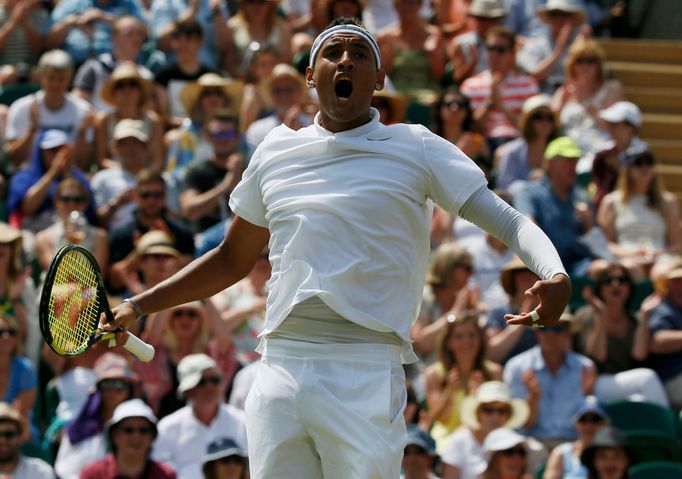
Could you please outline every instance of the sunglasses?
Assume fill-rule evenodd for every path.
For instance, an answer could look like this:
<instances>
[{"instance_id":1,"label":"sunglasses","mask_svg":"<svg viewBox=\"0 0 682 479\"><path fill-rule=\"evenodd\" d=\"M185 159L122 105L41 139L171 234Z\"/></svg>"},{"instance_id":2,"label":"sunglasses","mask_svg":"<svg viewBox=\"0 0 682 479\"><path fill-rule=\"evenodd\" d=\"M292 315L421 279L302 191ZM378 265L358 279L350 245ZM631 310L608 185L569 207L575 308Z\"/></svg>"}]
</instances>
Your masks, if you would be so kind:
<instances>
[{"instance_id":1,"label":"sunglasses","mask_svg":"<svg viewBox=\"0 0 682 479\"><path fill-rule=\"evenodd\" d=\"M654 161L652 157L648 156L640 156L633 161L632 164L633 167L647 167L652 166L654 165Z\"/></svg>"},{"instance_id":2,"label":"sunglasses","mask_svg":"<svg viewBox=\"0 0 682 479\"><path fill-rule=\"evenodd\" d=\"M82 203L86 201L86 197L81 195L74 196L64 195L60 195L59 197L58 195L58 200L64 203Z\"/></svg>"},{"instance_id":3,"label":"sunglasses","mask_svg":"<svg viewBox=\"0 0 682 479\"><path fill-rule=\"evenodd\" d=\"M224 130L213 132L210 135L211 139L215 141L230 141L236 138L237 134L233 128L228 130Z\"/></svg>"},{"instance_id":4,"label":"sunglasses","mask_svg":"<svg viewBox=\"0 0 682 479\"><path fill-rule=\"evenodd\" d=\"M606 276L600 281L604 284L614 284L618 285L627 284L627 279L623 276Z\"/></svg>"},{"instance_id":5,"label":"sunglasses","mask_svg":"<svg viewBox=\"0 0 682 479\"><path fill-rule=\"evenodd\" d=\"M517 456L518 457L525 458L527 454L525 449L522 447L514 447L512 448L500 451L499 450L500 454L509 457Z\"/></svg>"},{"instance_id":6,"label":"sunglasses","mask_svg":"<svg viewBox=\"0 0 682 479\"><path fill-rule=\"evenodd\" d=\"M532 120L539 121L546 121L554 123L553 122L555 121L555 117L550 113L537 113L531 116Z\"/></svg>"},{"instance_id":7,"label":"sunglasses","mask_svg":"<svg viewBox=\"0 0 682 479\"><path fill-rule=\"evenodd\" d=\"M468 106L468 102L465 100L461 99L459 100L451 100L443 103L443 106L447 107L452 110L457 110L465 108Z\"/></svg>"},{"instance_id":8,"label":"sunglasses","mask_svg":"<svg viewBox=\"0 0 682 479\"><path fill-rule=\"evenodd\" d=\"M292 94L298 91L298 87L293 85L289 85L291 86L274 87L270 88L273 95L289 94Z\"/></svg>"},{"instance_id":9,"label":"sunglasses","mask_svg":"<svg viewBox=\"0 0 682 479\"><path fill-rule=\"evenodd\" d=\"M511 413L510 408L504 407L482 406L480 406L479 411L483 414L490 415L494 414L503 415L510 415Z\"/></svg>"},{"instance_id":10,"label":"sunglasses","mask_svg":"<svg viewBox=\"0 0 682 479\"><path fill-rule=\"evenodd\" d=\"M600 63L600 59L596 57L581 57L583 58L579 58L574 62L577 64L586 64L584 65L591 64L598 64Z\"/></svg>"},{"instance_id":11,"label":"sunglasses","mask_svg":"<svg viewBox=\"0 0 682 479\"><path fill-rule=\"evenodd\" d=\"M583 415L579 418L577 422L587 424L598 424L604 422L604 418L601 416L597 414L592 413L588 413Z\"/></svg>"},{"instance_id":12,"label":"sunglasses","mask_svg":"<svg viewBox=\"0 0 682 479\"><path fill-rule=\"evenodd\" d=\"M172 255L160 253L149 253L144 255L144 258L148 258L153 260L156 261L165 261L169 259L174 258L174 256Z\"/></svg>"},{"instance_id":13,"label":"sunglasses","mask_svg":"<svg viewBox=\"0 0 682 479\"><path fill-rule=\"evenodd\" d=\"M209 384L212 385L218 385L222 382L222 377L217 375L212 375L214 376L210 376L202 377L201 379L197 384L198 387L204 386Z\"/></svg>"},{"instance_id":14,"label":"sunglasses","mask_svg":"<svg viewBox=\"0 0 682 479\"><path fill-rule=\"evenodd\" d=\"M142 191L144 192L139 192L139 197L142 199L160 199L164 198L166 192L162 191Z\"/></svg>"},{"instance_id":15,"label":"sunglasses","mask_svg":"<svg viewBox=\"0 0 682 479\"><path fill-rule=\"evenodd\" d=\"M9 440L13 439L19 436L21 434L16 430L3 430L5 431L0 431L0 438L5 438L3 439Z\"/></svg>"},{"instance_id":16,"label":"sunglasses","mask_svg":"<svg viewBox=\"0 0 682 479\"><path fill-rule=\"evenodd\" d=\"M548 16L554 18L563 18L572 17L573 13L561 10L551 10L548 12Z\"/></svg>"},{"instance_id":17,"label":"sunglasses","mask_svg":"<svg viewBox=\"0 0 682 479\"><path fill-rule=\"evenodd\" d=\"M139 84L137 81L131 80L126 80L128 81L123 81L117 82L114 86L115 89L139 88Z\"/></svg>"},{"instance_id":18,"label":"sunglasses","mask_svg":"<svg viewBox=\"0 0 682 479\"><path fill-rule=\"evenodd\" d=\"M192 309L178 309L180 310L175 310L172 314L173 319L174 318L184 317L193 318L198 318L199 314L196 310Z\"/></svg>"},{"instance_id":19,"label":"sunglasses","mask_svg":"<svg viewBox=\"0 0 682 479\"><path fill-rule=\"evenodd\" d=\"M127 435L131 435L135 433L142 435L151 435L155 432L152 428L148 427L134 427L129 426L125 427L120 427L119 431Z\"/></svg>"},{"instance_id":20,"label":"sunglasses","mask_svg":"<svg viewBox=\"0 0 682 479\"><path fill-rule=\"evenodd\" d=\"M494 45L486 45L486 50L491 53L504 54L509 52L513 49L512 48L508 46Z\"/></svg>"},{"instance_id":21,"label":"sunglasses","mask_svg":"<svg viewBox=\"0 0 682 479\"><path fill-rule=\"evenodd\" d=\"M131 387L130 383L128 381L120 379L104 379L97 384L97 389L101 391L109 391L114 390L125 391L129 391Z\"/></svg>"},{"instance_id":22,"label":"sunglasses","mask_svg":"<svg viewBox=\"0 0 682 479\"><path fill-rule=\"evenodd\" d=\"M0 328L0 337L7 338L12 338L17 336L17 330L13 328Z\"/></svg>"},{"instance_id":23,"label":"sunglasses","mask_svg":"<svg viewBox=\"0 0 682 479\"><path fill-rule=\"evenodd\" d=\"M407 456L424 455L428 453L422 448L418 446L407 446L404 450L404 456Z\"/></svg>"},{"instance_id":24,"label":"sunglasses","mask_svg":"<svg viewBox=\"0 0 682 479\"><path fill-rule=\"evenodd\" d=\"M201 96L225 96L225 94L223 90L219 88L206 88L201 91Z\"/></svg>"}]
</instances>

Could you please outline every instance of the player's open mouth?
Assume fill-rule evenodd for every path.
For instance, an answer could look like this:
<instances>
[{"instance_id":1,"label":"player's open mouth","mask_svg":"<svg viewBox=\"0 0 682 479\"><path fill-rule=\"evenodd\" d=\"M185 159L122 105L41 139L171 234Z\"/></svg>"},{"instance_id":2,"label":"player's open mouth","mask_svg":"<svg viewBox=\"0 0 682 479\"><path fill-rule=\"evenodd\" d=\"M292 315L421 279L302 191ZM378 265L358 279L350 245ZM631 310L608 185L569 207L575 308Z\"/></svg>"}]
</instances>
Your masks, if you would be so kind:
<instances>
[{"instance_id":1,"label":"player's open mouth","mask_svg":"<svg viewBox=\"0 0 682 479\"><path fill-rule=\"evenodd\" d=\"M335 87L335 92L338 98L344 100L348 100L352 94L353 86L350 80L346 79L341 79L336 82Z\"/></svg>"}]
</instances>

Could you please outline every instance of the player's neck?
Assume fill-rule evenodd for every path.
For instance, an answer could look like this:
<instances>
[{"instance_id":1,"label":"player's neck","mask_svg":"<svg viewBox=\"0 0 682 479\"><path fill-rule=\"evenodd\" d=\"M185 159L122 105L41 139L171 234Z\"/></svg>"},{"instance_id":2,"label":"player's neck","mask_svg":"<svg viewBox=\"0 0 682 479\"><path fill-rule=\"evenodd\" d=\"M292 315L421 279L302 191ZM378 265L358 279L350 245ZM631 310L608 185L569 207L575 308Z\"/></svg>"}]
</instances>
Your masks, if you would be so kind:
<instances>
[{"instance_id":1,"label":"player's neck","mask_svg":"<svg viewBox=\"0 0 682 479\"><path fill-rule=\"evenodd\" d=\"M346 121L338 121L333 119L324 113L321 113L319 123L325 129L333 133L337 133L354 129L366 124L371 121L372 117L371 113L370 111L352 120Z\"/></svg>"}]
</instances>

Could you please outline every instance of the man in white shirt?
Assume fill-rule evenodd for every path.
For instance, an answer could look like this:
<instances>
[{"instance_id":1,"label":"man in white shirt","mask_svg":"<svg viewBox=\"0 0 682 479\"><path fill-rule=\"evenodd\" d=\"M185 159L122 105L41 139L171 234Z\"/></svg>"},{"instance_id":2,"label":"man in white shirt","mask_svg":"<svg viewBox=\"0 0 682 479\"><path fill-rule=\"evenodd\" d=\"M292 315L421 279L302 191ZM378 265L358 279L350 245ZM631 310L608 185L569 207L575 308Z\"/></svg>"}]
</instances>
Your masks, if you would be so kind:
<instances>
[{"instance_id":1,"label":"man in white shirt","mask_svg":"<svg viewBox=\"0 0 682 479\"><path fill-rule=\"evenodd\" d=\"M541 300L534 312L507 317L512 324L556 324L570 296L570 282L553 247L541 230L489 191L483 173L458 149L420 125L381 125L378 111L370 107L373 92L384 87L385 76L377 43L366 29L351 19L337 19L313 44L306 77L309 87L317 89L321 109L313 125L294 131L283 125L274 129L256 151L240 183L232 193L230 205L236 215L223 243L156 287L134 297L114 309L115 322L101 325L106 331L128 326L143 314L214 294L247 275L267 243L272 267L265 326L258 349L263 355L246 406L251 478L335 478L392 479L398 476L407 433L402 413L406 398L402 361L415 361L408 335L418 311L429 252L429 225L434 201L448 211L461 214L500 237L544 278L528 291Z\"/></svg>"},{"instance_id":2,"label":"man in white shirt","mask_svg":"<svg viewBox=\"0 0 682 479\"><path fill-rule=\"evenodd\" d=\"M165 417L158 424L158 435L154 444L152 456L154 460L166 462L177 472L178 479L194 479L202 477L201 467L209 444L218 438L230 437L242 450L246 450L247 443L243 411L223 403L224 385L219 367L213 359L204 354L193 354L182 359L178 365L178 394L187 397L188 405Z\"/></svg>"},{"instance_id":3,"label":"man in white shirt","mask_svg":"<svg viewBox=\"0 0 682 479\"><path fill-rule=\"evenodd\" d=\"M55 479L53 468L41 459L27 457L22 454L20 449L27 432L28 421L15 408L4 402L0 402L0 477L16 479Z\"/></svg>"}]
</instances>

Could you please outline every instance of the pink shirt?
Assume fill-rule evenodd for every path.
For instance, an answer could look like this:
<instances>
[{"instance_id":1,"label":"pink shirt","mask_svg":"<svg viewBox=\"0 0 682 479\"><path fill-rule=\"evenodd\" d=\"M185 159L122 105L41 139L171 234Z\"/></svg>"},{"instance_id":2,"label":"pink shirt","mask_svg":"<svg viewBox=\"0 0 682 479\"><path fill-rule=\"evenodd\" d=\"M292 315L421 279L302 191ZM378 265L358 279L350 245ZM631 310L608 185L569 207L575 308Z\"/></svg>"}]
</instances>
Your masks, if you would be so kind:
<instances>
[{"instance_id":1,"label":"pink shirt","mask_svg":"<svg viewBox=\"0 0 682 479\"><path fill-rule=\"evenodd\" d=\"M172 468L165 463L149 460L145 469L141 475L133 477L121 474L119 471L113 454L109 454L105 458L95 462L84 468L79 479L176 479L176 474Z\"/></svg>"}]
</instances>

